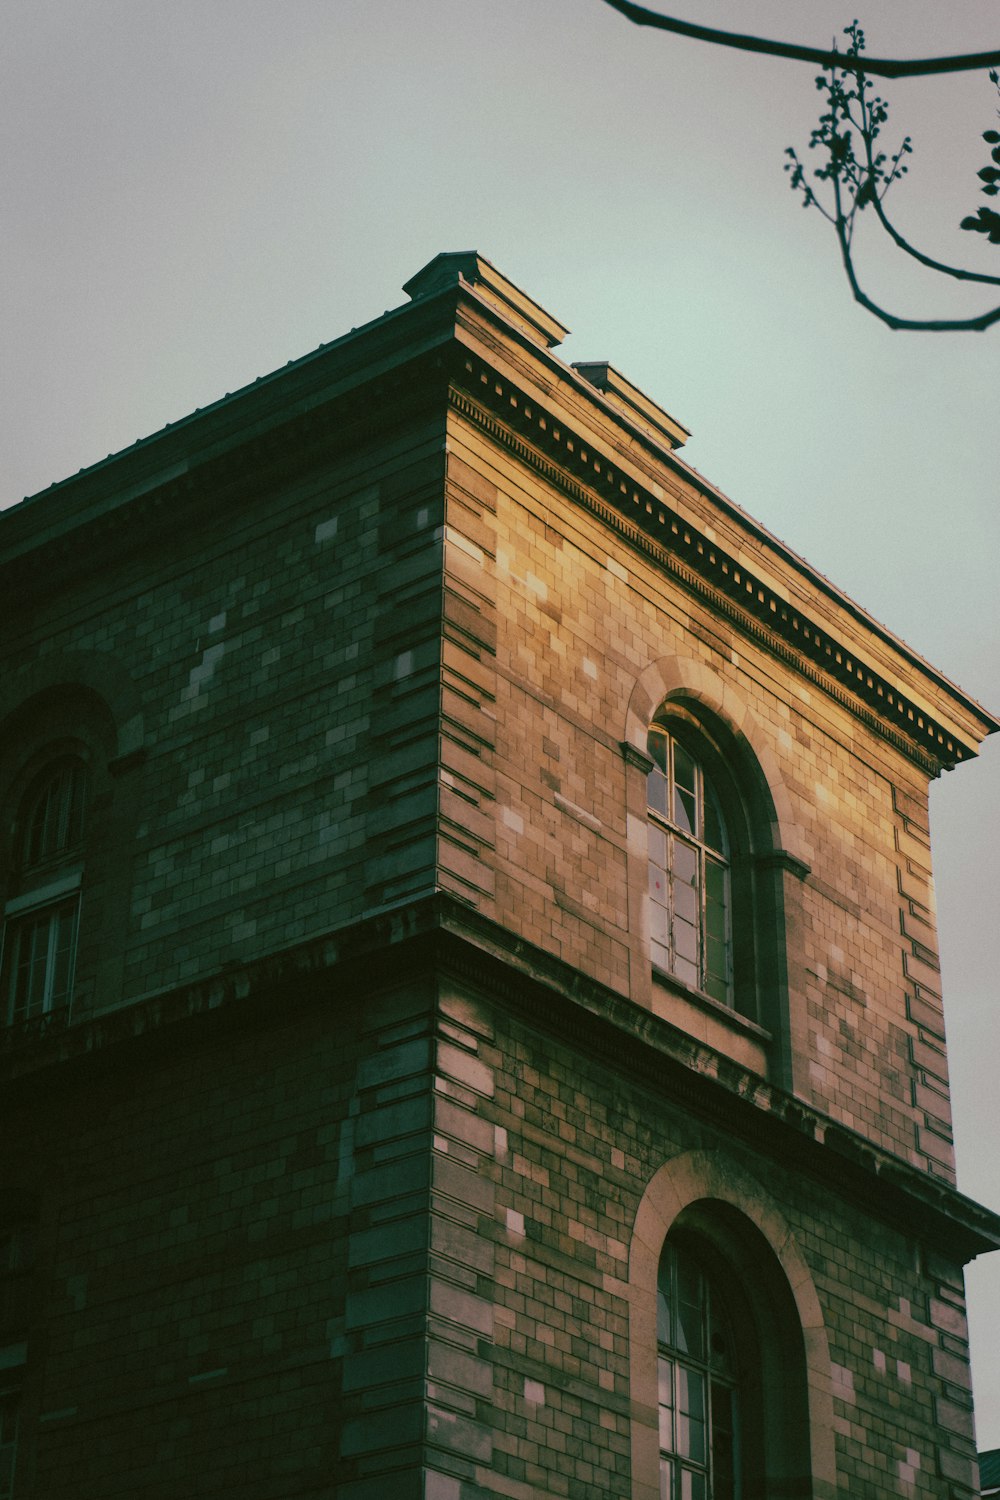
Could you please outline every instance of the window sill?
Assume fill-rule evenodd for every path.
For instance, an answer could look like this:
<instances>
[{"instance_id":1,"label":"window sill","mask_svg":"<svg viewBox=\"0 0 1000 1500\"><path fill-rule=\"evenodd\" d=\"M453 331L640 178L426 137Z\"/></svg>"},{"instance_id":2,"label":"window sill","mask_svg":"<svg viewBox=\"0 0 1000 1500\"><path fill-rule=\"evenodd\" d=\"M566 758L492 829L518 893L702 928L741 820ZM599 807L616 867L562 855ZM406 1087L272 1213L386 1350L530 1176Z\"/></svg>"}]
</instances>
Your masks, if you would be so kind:
<instances>
[{"instance_id":1,"label":"window sill","mask_svg":"<svg viewBox=\"0 0 1000 1500\"><path fill-rule=\"evenodd\" d=\"M658 1015L746 1067L766 1077L768 1070L768 1050L773 1037L771 1032L746 1016L724 1005L707 994L688 985L653 965L653 1010Z\"/></svg>"}]
</instances>

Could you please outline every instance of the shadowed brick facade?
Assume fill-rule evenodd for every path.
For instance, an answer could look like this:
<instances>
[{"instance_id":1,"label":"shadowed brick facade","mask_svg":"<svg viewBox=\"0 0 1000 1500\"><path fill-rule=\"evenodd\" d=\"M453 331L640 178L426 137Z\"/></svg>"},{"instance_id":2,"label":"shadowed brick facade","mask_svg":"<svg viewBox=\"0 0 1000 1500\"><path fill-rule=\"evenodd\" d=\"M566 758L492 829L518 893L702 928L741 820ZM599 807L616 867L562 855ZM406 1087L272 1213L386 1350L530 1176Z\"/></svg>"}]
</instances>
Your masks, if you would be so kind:
<instances>
[{"instance_id":1,"label":"shadowed brick facade","mask_svg":"<svg viewBox=\"0 0 1000 1500\"><path fill-rule=\"evenodd\" d=\"M1000 1222L956 1192L926 808L929 779L969 758L998 723L683 463L684 429L607 364L566 365L552 351L566 330L480 256L441 255L408 283L409 304L0 516L0 899L6 918L0 1089L0 1496L50 1500L320 1500L538 1500L558 1496L658 1500L662 1467L721 1500L970 1499L976 1487L962 1265L1000 1242ZM721 1001L658 954L650 859L658 829L684 839L647 807L654 721L692 750L726 823L727 988ZM734 1328L737 1481L662 1436L670 1339L656 1329L668 1245L719 1291ZM36 810L53 765L86 785L81 837ZM54 983L57 907L76 944L70 999ZM27 978L28 938L48 948Z\"/></svg>"}]
</instances>

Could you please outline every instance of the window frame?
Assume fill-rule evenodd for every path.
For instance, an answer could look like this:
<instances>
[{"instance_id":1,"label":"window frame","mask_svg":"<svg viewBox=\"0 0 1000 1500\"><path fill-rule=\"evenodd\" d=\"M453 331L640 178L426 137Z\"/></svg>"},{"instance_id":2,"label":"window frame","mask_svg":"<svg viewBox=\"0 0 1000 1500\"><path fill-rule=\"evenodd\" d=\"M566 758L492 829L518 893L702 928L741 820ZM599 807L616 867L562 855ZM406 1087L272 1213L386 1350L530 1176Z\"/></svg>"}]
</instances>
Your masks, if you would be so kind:
<instances>
[{"instance_id":1,"label":"window frame","mask_svg":"<svg viewBox=\"0 0 1000 1500\"><path fill-rule=\"evenodd\" d=\"M80 918L84 844L89 797L89 768L84 758L76 752L50 757L32 779L20 799L15 822L13 877L3 911L4 923L0 946L0 1025L11 1029L38 1024L59 1011L68 1015L73 996ZM26 962L23 948L26 943L33 945Z\"/></svg>"},{"instance_id":2,"label":"window frame","mask_svg":"<svg viewBox=\"0 0 1000 1500\"><path fill-rule=\"evenodd\" d=\"M744 1472L742 1433L745 1371L742 1367L734 1319L716 1273L695 1250L672 1235L663 1244L657 1275L657 1375L659 1426L660 1500L744 1500ZM685 1440L685 1415L691 1431L698 1422L697 1412L684 1413L679 1392L685 1387L684 1375L700 1384L703 1434L701 1453L689 1451L695 1444ZM730 1482L720 1490L716 1472L722 1465L724 1427L716 1415L716 1404L722 1391L731 1394L731 1417L729 1462ZM713 1336L718 1324L724 1324L732 1368L727 1373L712 1361ZM682 1270L697 1279L698 1303L682 1299L680 1288ZM697 1349L681 1348L682 1337L691 1335L691 1310L697 1312ZM669 1384L671 1401L663 1401L664 1383ZM670 1426L668 1445L664 1444L664 1428ZM669 1284L664 1295L664 1279Z\"/></svg>"},{"instance_id":3,"label":"window frame","mask_svg":"<svg viewBox=\"0 0 1000 1500\"><path fill-rule=\"evenodd\" d=\"M655 969L728 1010L738 1010L736 999L731 842L726 811L713 775L706 768L700 744L672 715L657 715L648 728L647 750L653 765L647 774L646 795L648 834L651 957ZM678 911L686 892L694 890L694 921ZM685 879L680 870L684 851L692 857L696 879ZM721 901L710 896L710 871L718 871L721 882ZM677 767L680 753L689 761L689 785L685 787ZM656 908L664 912L665 941L653 931ZM722 964L713 967L709 958L713 942L722 944ZM688 938L687 928L693 935L695 954L681 952L681 939ZM711 841L707 828L709 810L718 826L718 840ZM712 932L712 907L721 914L721 934ZM654 736L664 741L662 762L655 749ZM656 896L657 876L662 878L663 900ZM663 786L663 799L654 798L654 787ZM660 842L664 851L660 860L653 851ZM656 948L663 953L665 962L659 962Z\"/></svg>"}]
</instances>

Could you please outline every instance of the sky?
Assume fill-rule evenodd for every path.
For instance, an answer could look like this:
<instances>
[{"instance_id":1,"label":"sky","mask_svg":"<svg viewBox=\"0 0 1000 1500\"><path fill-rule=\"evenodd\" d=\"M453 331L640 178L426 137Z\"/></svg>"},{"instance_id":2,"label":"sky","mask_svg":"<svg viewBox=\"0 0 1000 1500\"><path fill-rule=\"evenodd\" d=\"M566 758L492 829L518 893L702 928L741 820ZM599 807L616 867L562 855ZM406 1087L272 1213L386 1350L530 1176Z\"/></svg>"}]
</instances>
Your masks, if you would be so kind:
<instances>
[{"instance_id":1,"label":"sky","mask_svg":"<svg viewBox=\"0 0 1000 1500\"><path fill-rule=\"evenodd\" d=\"M703 474L989 710L1000 713L998 437L1000 333L892 333L851 301L830 228L795 201L782 166L787 145L805 155L819 103L812 66L742 54L634 27L599 0L100 0L6 0L0 79L0 338L0 506L11 505L406 300L400 286L440 250L477 249L574 331L559 352L567 360L608 359L694 433L683 454ZM997 1148L1000 734L980 757L933 785L932 824L960 1189L1000 1212L1000 1152ZM913 137L910 173L887 202L901 229L933 256L1000 275L1000 251L956 226L983 203L976 174L988 161L980 132L996 125L997 95L981 73L880 86L892 109L886 138ZM737 9L741 29L825 47L859 13L873 57L933 55L1000 46L995 0L851 0L746 0ZM865 288L903 316L966 316L1000 302L1000 289L960 287L890 255L863 223L856 256ZM1000 1446L1000 1254L968 1268L979 1447ZM731 26L730 0L668 0L669 14Z\"/></svg>"}]
</instances>

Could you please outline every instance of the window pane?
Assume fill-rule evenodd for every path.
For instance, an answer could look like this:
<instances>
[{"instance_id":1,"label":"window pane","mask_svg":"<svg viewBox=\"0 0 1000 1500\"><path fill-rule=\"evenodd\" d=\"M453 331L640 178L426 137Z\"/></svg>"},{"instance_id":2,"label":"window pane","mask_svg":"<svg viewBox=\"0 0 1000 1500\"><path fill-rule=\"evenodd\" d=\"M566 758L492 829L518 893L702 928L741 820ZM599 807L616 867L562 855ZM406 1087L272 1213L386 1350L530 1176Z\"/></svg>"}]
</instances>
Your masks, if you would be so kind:
<instances>
[{"instance_id":1,"label":"window pane","mask_svg":"<svg viewBox=\"0 0 1000 1500\"><path fill-rule=\"evenodd\" d=\"M675 879L680 880L692 885L697 884L698 874L698 858L697 851L690 845L678 838L673 838L671 842L672 846L672 868Z\"/></svg>"},{"instance_id":2,"label":"window pane","mask_svg":"<svg viewBox=\"0 0 1000 1500\"><path fill-rule=\"evenodd\" d=\"M663 830L650 823L648 830L648 852L650 860L661 868L665 868L667 863L667 837Z\"/></svg>"},{"instance_id":3,"label":"window pane","mask_svg":"<svg viewBox=\"0 0 1000 1500\"><path fill-rule=\"evenodd\" d=\"M652 939L665 947L668 941L668 915L666 907L658 904L655 898L650 904L650 930Z\"/></svg>"},{"instance_id":4,"label":"window pane","mask_svg":"<svg viewBox=\"0 0 1000 1500\"><path fill-rule=\"evenodd\" d=\"M693 799L696 789L696 770L694 761L682 744L674 740L674 777L676 786L689 792Z\"/></svg>"},{"instance_id":5,"label":"window pane","mask_svg":"<svg viewBox=\"0 0 1000 1500\"><path fill-rule=\"evenodd\" d=\"M678 828L693 835L697 833L697 812L695 794L675 786L673 806L673 820Z\"/></svg>"},{"instance_id":6,"label":"window pane","mask_svg":"<svg viewBox=\"0 0 1000 1500\"><path fill-rule=\"evenodd\" d=\"M732 1389L714 1382L712 1388L712 1448L713 1500L736 1500L735 1476L734 1403Z\"/></svg>"},{"instance_id":7,"label":"window pane","mask_svg":"<svg viewBox=\"0 0 1000 1500\"><path fill-rule=\"evenodd\" d=\"M708 976L717 978L724 982L726 981L728 972L728 945L720 940L710 937L707 945L706 966Z\"/></svg>"},{"instance_id":8,"label":"window pane","mask_svg":"<svg viewBox=\"0 0 1000 1500\"><path fill-rule=\"evenodd\" d=\"M659 1408L659 1443L662 1450L669 1452L674 1451L674 1419L672 1385L673 1367L670 1361L661 1359L658 1363Z\"/></svg>"},{"instance_id":9,"label":"window pane","mask_svg":"<svg viewBox=\"0 0 1000 1500\"><path fill-rule=\"evenodd\" d=\"M706 1426L705 1422L678 1411L676 1419L677 1431L677 1450L680 1455L700 1464L706 1463Z\"/></svg>"},{"instance_id":10,"label":"window pane","mask_svg":"<svg viewBox=\"0 0 1000 1500\"><path fill-rule=\"evenodd\" d=\"M649 731L647 741L648 754L661 774L665 777L667 773L668 742L666 733L654 724Z\"/></svg>"},{"instance_id":11,"label":"window pane","mask_svg":"<svg viewBox=\"0 0 1000 1500\"><path fill-rule=\"evenodd\" d=\"M651 809L665 816L667 815L667 780L659 770L654 770L648 775L647 790L648 805Z\"/></svg>"},{"instance_id":12,"label":"window pane","mask_svg":"<svg viewBox=\"0 0 1000 1500\"><path fill-rule=\"evenodd\" d=\"M704 787L703 812L704 816L704 841L711 848L728 856L728 842L719 802L709 783L705 780Z\"/></svg>"},{"instance_id":13,"label":"window pane","mask_svg":"<svg viewBox=\"0 0 1000 1500\"><path fill-rule=\"evenodd\" d=\"M683 983L695 988L700 988L700 978L697 964L687 959L674 955L673 960L668 966L671 972Z\"/></svg>"},{"instance_id":14,"label":"window pane","mask_svg":"<svg viewBox=\"0 0 1000 1500\"><path fill-rule=\"evenodd\" d=\"M670 1304L669 1276L665 1277L661 1266L661 1274L657 1297L657 1339L659 1343L668 1344L673 1343Z\"/></svg>"},{"instance_id":15,"label":"window pane","mask_svg":"<svg viewBox=\"0 0 1000 1500\"><path fill-rule=\"evenodd\" d=\"M697 1266L688 1255L678 1254L676 1263L678 1314L677 1348L699 1360L704 1359L704 1310L705 1298L703 1278Z\"/></svg>"},{"instance_id":16,"label":"window pane","mask_svg":"<svg viewBox=\"0 0 1000 1500\"><path fill-rule=\"evenodd\" d=\"M54 930L50 950L50 973L45 1009L53 1009L68 1002L72 978L72 964L75 940L77 905L75 900L71 903L65 904L53 913Z\"/></svg>"},{"instance_id":17,"label":"window pane","mask_svg":"<svg viewBox=\"0 0 1000 1500\"><path fill-rule=\"evenodd\" d=\"M707 1500L706 1478L704 1474L693 1472L689 1470L682 1470L681 1478L680 1500Z\"/></svg>"},{"instance_id":18,"label":"window pane","mask_svg":"<svg viewBox=\"0 0 1000 1500\"><path fill-rule=\"evenodd\" d=\"M732 1008L732 998L728 982L716 976L708 974L704 983L704 991L720 1004Z\"/></svg>"},{"instance_id":19,"label":"window pane","mask_svg":"<svg viewBox=\"0 0 1000 1500\"><path fill-rule=\"evenodd\" d=\"M11 1022L41 1014L68 1002L72 985L72 974L78 907L78 899L74 898L10 923L6 931L5 949L8 971L5 980L8 1018Z\"/></svg>"},{"instance_id":20,"label":"window pane","mask_svg":"<svg viewBox=\"0 0 1000 1500\"><path fill-rule=\"evenodd\" d=\"M698 913L697 893L693 886L681 883L677 883L674 888L674 897L675 913L680 920L693 925L697 923Z\"/></svg>"},{"instance_id":21,"label":"window pane","mask_svg":"<svg viewBox=\"0 0 1000 1500\"><path fill-rule=\"evenodd\" d=\"M707 897L706 902L706 930L709 937L725 941L727 934L726 910L724 906Z\"/></svg>"},{"instance_id":22,"label":"window pane","mask_svg":"<svg viewBox=\"0 0 1000 1500\"><path fill-rule=\"evenodd\" d=\"M698 935L696 927L676 917L673 926L673 934L675 953L679 962L687 962L697 966L698 952Z\"/></svg>"},{"instance_id":23,"label":"window pane","mask_svg":"<svg viewBox=\"0 0 1000 1500\"><path fill-rule=\"evenodd\" d=\"M28 808L21 855L23 865L28 867L48 860L79 843L82 837L84 805L84 768L80 762L67 762L50 772Z\"/></svg>"}]
</instances>

